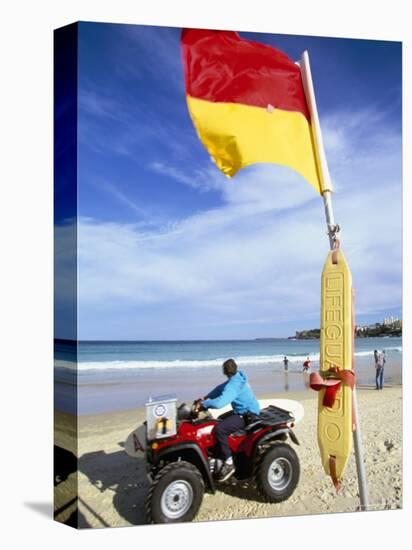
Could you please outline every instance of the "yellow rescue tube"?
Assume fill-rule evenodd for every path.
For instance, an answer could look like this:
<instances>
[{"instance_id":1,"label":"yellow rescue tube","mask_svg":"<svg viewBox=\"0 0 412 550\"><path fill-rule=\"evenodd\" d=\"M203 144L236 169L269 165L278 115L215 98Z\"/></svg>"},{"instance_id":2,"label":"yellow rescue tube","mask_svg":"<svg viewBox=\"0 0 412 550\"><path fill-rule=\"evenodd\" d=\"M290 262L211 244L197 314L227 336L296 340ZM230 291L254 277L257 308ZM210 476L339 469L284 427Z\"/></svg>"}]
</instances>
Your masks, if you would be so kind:
<instances>
[{"instance_id":1,"label":"yellow rescue tube","mask_svg":"<svg viewBox=\"0 0 412 550\"><path fill-rule=\"evenodd\" d=\"M320 369L320 374L326 377L333 369L352 370L353 335L352 318L352 280L350 270L344 255L339 248L330 252L325 263L322 274L321 299ZM318 405L318 440L322 462L325 472L332 477L335 485L341 480L352 450L352 389L347 385L342 383L336 394L335 402L329 407L323 405L325 389L319 390Z\"/></svg>"}]
</instances>

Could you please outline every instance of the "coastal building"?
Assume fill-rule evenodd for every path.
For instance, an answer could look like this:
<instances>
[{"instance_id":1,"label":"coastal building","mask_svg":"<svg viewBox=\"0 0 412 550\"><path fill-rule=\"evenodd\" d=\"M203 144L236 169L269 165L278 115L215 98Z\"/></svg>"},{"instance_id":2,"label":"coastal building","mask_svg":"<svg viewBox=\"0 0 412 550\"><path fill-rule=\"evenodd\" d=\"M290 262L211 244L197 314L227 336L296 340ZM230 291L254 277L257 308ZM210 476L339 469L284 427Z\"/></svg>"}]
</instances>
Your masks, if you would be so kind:
<instances>
[{"instance_id":1,"label":"coastal building","mask_svg":"<svg viewBox=\"0 0 412 550\"><path fill-rule=\"evenodd\" d=\"M391 316L392 317L385 318L382 323L375 323L367 325L355 325L355 335L359 337L394 336L402 336L402 320ZM316 339L320 337L320 329L309 329L311 330L296 331L295 336L288 338L295 339Z\"/></svg>"},{"instance_id":2,"label":"coastal building","mask_svg":"<svg viewBox=\"0 0 412 550\"><path fill-rule=\"evenodd\" d=\"M389 316L383 320L383 325L388 326L392 325L396 322L394 321L398 321L398 319L392 316Z\"/></svg>"}]
</instances>

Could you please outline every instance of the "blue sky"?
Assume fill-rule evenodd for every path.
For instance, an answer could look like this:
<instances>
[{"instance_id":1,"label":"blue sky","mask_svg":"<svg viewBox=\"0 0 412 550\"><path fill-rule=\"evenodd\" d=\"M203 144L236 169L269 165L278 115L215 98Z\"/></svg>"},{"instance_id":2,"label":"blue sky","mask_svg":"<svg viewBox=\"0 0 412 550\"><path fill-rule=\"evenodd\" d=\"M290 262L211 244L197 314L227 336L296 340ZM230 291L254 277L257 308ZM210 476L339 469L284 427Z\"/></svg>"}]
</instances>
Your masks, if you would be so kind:
<instances>
[{"instance_id":1,"label":"blue sky","mask_svg":"<svg viewBox=\"0 0 412 550\"><path fill-rule=\"evenodd\" d=\"M230 181L219 172L198 139L187 112L179 43L180 29L143 26L81 23L79 33L79 136L78 155L79 339L197 339L248 338L291 335L297 330L319 326L320 274L328 249L322 200L301 177L286 167L260 164L244 169ZM401 176L402 117L401 110L401 43L309 37L240 32L240 36L273 45L297 61L306 48L309 52L327 156L336 192L334 196L335 217L342 227L342 245L351 266L356 291L358 324L378 321L388 314L401 315ZM56 230L63 237L71 231L70 224L61 224Z\"/></svg>"}]
</instances>

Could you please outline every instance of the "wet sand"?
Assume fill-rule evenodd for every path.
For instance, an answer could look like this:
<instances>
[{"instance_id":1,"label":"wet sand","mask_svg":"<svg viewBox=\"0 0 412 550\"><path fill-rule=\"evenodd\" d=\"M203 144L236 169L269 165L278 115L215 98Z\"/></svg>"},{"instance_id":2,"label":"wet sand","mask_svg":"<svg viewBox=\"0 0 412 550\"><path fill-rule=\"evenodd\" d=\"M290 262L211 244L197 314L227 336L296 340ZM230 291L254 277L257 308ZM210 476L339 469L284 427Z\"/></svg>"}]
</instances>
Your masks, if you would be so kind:
<instances>
[{"instance_id":1,"label":"wet sand","mask_svg":"<svg viewBox=\"0 0 412 550\"><path fill-rule=\"evenodd\" d=\"M177 369L173 368L143 369L124 381L120 379L115 382L99 383L89 383L82 385L56 384L59 402L73 403L74 408L62 408L68 412L78 409L79 415L88 415L144 407L149 397L175 393L180 401L191 402L225 380L223 376L221 367L212 366L203 369L195 368ZM302 364L291 363L286 374L279 363L248 366L243 369L254 391L258 395L267 392L294 392L309 389L309 378L302 375ZM356 373L358 385L374 384L375 370L372 355L356 357ZM402 384L402 372L401 353L388 353L388 360L385 366L385 379L387 384ZM311 372L319 370L319 361L312 361Z\"/></svg>"}]
</instances>

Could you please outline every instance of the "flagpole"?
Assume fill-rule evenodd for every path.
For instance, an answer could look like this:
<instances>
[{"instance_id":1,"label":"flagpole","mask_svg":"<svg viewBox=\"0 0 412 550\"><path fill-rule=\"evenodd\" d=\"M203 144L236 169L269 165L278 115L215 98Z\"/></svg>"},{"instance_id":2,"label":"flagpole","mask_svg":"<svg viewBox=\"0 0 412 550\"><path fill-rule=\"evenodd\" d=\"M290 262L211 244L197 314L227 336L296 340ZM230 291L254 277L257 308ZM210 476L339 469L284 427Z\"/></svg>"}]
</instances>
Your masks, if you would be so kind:
<instances>
[{"instance_id":1,"label":"flagpole","mask_svg":"<svg viewBox=\"0 0 412 550\"><path fill-rule=\"evenodd\" d=\"M332 204L332 196L333 188L330 176L325 152L317 109L313 83L312 79L308 52L304 51L301 62L298 63L301 71L303 86L311 117L311 123L313 134L315 154L318 168L322 195L324 202L326 220L331 251L334 249L340 227L335 222ZM353 432L354 449L356 461L361 510L367 510L369 505L367 483L364 462L364 457L356 390L356 386L353 389L353 409L354 417L353 422L356 427Z\"/></svg>"}]
</instances>

